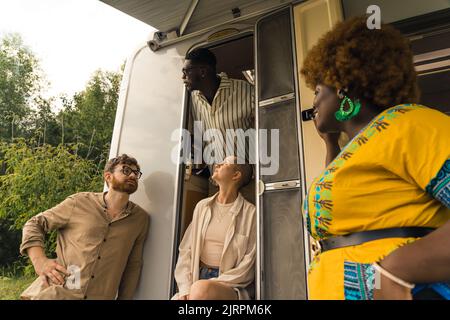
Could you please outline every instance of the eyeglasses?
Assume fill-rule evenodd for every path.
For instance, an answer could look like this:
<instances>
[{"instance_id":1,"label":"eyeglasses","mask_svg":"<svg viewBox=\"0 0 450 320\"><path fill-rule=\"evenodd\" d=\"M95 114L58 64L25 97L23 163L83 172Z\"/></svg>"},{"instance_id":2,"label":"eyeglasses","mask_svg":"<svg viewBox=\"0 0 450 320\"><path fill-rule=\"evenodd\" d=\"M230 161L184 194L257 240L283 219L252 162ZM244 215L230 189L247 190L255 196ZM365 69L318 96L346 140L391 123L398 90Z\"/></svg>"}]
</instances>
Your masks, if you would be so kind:
<instances>
[{"instance_id":1,"label":"eyeglasses","mask_svg":"<svg viewBox=\"0 0 450 320\"><path fill-rule=\"evenodd\" d=\"M127 166L123 166L121 170L120 170L124 175L128 176L132 173L134 173L138 180L139 179L140 179L143 173L138 170L134 170Z\"/></svg>"},{"instance_id":2,"label":"eyeglasses","mask_svg":"<svg viewBox=\"0 0 450 320\"><path fill-rule=\"evenodd\" d=\"M201 68L207 68L207 66L203 65L195 65L193 66L192 66L185 68L182 69L182 73L185 77L189 72L190 74L191 70Z\"/></svg>"},{"instance_id":3,"label":"eyeglasses","mask_svg":"<svg viewBox=\"0 0 450 320\"><path fill-rule=\"evenodd\" d=\"M191 66L193 67L184 68L182 69L182 73L185 77L188 73L192 72L190 71L199 67L196 66Z\"/></svg>"}]
</instances>

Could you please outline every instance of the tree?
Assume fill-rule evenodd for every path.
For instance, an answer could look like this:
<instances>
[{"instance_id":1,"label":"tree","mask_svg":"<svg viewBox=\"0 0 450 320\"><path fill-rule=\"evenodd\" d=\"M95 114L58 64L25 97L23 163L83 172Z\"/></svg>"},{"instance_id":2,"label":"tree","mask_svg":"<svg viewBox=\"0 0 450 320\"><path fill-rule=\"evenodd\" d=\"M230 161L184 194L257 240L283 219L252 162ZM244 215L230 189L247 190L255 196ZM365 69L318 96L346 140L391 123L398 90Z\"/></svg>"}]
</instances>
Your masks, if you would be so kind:
<instances>
[{"instance_id":1,"label":"tree","mask_svg":"<svg viewBox=\"0 0 450 320\"><path fill-rule=\"evenodd\" d=\"M101 191L103 185L102 170L109 153L123 67L120 72L95 71L84 91L75 94L72 98L61 96L62 108L57 114L54 110L55 98L45 99L42 95L44 84L44 76L40 69L38 61L30 49L24 45L19 35L14 34L4 37L0 42L0 266L15 264L19 260L18 253L21 229L26 221L37 213L47 210L63 200L69 195L81 191ZM55 232L46 241L47 253L53 252L55 244Z\"/></svg>"},{"instance_id":2,"label":"tree","mask_svg":"<svg viewBox=\"0 0 450 320\"><path fill-rule=\"evenodd\" d=\"M63 142L62 135L62 125L59 121L57 115L52 110L52 105L54 102L54 98L44 99L38 96L35 100L36 107L31 110L22 122L22 131L20 137L24 138L27 140L35 140L38 145L49 144L55 146Z\"/></svg>"},{"instance_id":3,"label":"tree","mask_svg":"<svg viewBox=\"0 0 450 320\"><path fill-rule=\"evenodd\" d=\"M38 64L38 60L30 49L24 45L21 37L17 34L9 34L0 40L0 138L12 140L14 137L21 136L24 130L23 126L23 122L32 110L33 101L39 94L43 86L43 78Z\"/></svg>"},{"instance_id":4,"label":"tree","mask_svg":"<svg viewBox=\"0 0 450 320\"><path fill-rule=\"evenodd\" d=\"M78 154L86 158L94 160L103 164L109 152L110 144L118 100L120 84L123 73L110 72L97 70L89 81L85 90L79 93L75 94L72 101L66 100L66 107L58 116L58 121L64 124L64 142L79 143L80 147Z\"/></svg>"}]
</instances>

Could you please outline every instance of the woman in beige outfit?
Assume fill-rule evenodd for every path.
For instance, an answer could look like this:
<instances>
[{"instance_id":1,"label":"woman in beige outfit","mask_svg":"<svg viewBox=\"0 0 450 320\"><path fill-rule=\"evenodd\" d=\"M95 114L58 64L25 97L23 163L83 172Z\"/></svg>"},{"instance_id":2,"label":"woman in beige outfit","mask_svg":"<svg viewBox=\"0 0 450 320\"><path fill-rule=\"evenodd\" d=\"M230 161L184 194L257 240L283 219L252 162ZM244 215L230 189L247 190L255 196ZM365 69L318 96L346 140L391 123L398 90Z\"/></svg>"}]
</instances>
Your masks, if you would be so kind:
<instances>
[{"instance_id":1,"label":"woman in beige outfit","mask_svg":"<svg viewBox=\"0 0 450 320\"><path fill-rule=\"evenodd\" d=\"M190 300L202 300L206 299L219 300L250 299L249 289L253 286L255 271L256 241L256 213L255 206L249 202L239 193L239 189L248 183L252 176L252 167L247 164L237 164L236 157L227 157L223 163L215 166L212 178L219 186L219 192L214 195L199 202L195 208L192 221L185 234L179 248L179 256L175 271L175 276L179 292L171 299Z\"/></svg>"}]
</instances>

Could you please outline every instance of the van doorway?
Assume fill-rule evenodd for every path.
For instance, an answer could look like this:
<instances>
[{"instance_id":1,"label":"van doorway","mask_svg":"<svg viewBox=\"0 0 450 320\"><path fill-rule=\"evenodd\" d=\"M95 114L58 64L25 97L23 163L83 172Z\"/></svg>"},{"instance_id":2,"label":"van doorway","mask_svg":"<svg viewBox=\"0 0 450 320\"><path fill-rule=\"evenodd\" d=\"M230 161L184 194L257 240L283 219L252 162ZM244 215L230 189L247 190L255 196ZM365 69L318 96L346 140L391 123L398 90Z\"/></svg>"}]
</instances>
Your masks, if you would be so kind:
<instances>
[{"instance_id":1,"label":"van doorway","mask_svg":"<svg viewBox=\"0 0 450 320\"><path fill-rule=\"evenodd\" d=\"M179 191L178 196L177 215L175 230L175 243L173 256L172 273L172 297L177 291L176 282L173 275L178 257L178 247L191 221L196 204L203 199L213 195L215 190L212 189L210 181L210 173L207 165L190 164L188 165L182 164L178 179ZM216 55L218 73L226 73L229 78L242 80L254 85L254 39L252 33L247 33L227 40L205 45L200 44L192 47L189 51L202 47L207 48ZM185 109L183 123L185 129L189 130L191 137L192 144L194 140L194 122L192 114L192 103L190 98L190 94L186 89ZM190 151L194 152L193 147Z\"/></svg>"}]
</instances>

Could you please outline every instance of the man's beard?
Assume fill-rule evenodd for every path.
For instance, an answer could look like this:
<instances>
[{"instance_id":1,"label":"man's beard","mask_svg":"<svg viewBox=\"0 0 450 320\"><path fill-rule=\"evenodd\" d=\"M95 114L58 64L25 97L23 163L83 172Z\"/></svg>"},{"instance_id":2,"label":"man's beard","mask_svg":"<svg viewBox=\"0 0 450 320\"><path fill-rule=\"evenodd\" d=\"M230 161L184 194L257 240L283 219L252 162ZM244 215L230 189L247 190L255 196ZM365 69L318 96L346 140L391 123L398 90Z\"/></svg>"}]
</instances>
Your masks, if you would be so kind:
<instances>
[{"instance_id":1,"label":"man's beard","mask_svg":"<svg viewBox=\"0 0 450 320\"><path fill-rule=\"evenodd\" d=\"M117 181L114 177L112 177L111 186L112 189L119 192L123 192L128 194L132 194L133 193L137 190L138 186L137 181L129 179L122 183ZM128 182L132 181L137 182L134 184L130 183Z\"/></svg>"}]
</instances>

